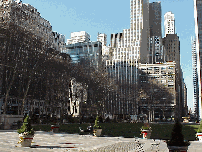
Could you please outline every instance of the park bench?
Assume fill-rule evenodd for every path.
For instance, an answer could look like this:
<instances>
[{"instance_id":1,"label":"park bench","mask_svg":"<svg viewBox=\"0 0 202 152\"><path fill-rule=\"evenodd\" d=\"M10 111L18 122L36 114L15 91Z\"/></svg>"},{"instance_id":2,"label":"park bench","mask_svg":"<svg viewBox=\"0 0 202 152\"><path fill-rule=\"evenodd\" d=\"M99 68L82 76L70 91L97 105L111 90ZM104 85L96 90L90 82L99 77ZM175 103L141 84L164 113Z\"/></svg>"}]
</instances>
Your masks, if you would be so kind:
<instances>
[{"instance_id":1,"label":"park bench","mask_svg":"<svg viewBox=\"0 0 202 152\"><path fill-rule=\"evenodd\" d=\"M90 124L87 128L88 129L81 129L83 128L79 127L80 134L83 134L81 135L85 134L89 134L93 133L93 128Z\"/></svg>"}]
</instances>

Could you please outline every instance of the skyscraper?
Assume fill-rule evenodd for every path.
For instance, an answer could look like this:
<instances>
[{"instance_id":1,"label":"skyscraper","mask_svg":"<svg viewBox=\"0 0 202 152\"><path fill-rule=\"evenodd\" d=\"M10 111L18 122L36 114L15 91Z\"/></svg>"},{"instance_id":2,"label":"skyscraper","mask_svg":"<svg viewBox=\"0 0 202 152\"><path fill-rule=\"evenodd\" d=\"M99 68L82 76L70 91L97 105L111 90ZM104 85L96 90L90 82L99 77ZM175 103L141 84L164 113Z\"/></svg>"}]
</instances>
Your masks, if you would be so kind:
<instances>
[{"instance_id":1,"label":"skyscraper","mask_svg":"<svg viewBox=\"0 0 202 152\"><path fill-rule=\"evenodd\" d=\"M174 14L171 12L167 12L164 16L164 22L165 36L163 39L163 43L165 50L165 58L167 62L176 62L176 67L175 65L176 71L175 70L176 79L175 83L176 87L176 99L175 114L179 116L179 120L180 119L184 116L186 116L186 110L184 104L184 98L186 98L186 96L184 94L184 84L183 73L180 64L180 42L179 37L175 32L175 21Z\"/></svg>"},{"instance_id":2,"label":"skyscraper","mask_svg":"<svg viewBox=\"0 0 202 152\"><path fill-rule=\"evenodd\" d=\"M161 2L152 2L154 3L150 3L149 6L149 19L150 33L150 37L155 36L160 36L160 37L162 36L161 31Z\"/></svg>"},{"instance_id":3,"label":"skyscraper","mask_svg":"<svg viewBox=\"0 0 202 152\"><path fill-rule=\"evenodd\" d=\"M176 67L178 70L179 72L180 66L180 45L179 36L178 38L177 34L167 34L166 37L163 38L163 43L165 48L166 60L166 61L170 62L168 61L175 61L176 63Z\"/></svg>"},{"instance_id":4,"label":"skyscraper","mask_svg":"<svg viewBox=\"0 0 202 152\"><path fill-rule=\"evenodd\" d=\"M132 62L134 61L130 61L134 59L137 60L141 59L143 63L144 62L148 61L147 57L148 52L147 47L148 49L149 33L149 1L147 0L131 0L130 3L130 17L130 29L124 29L122 33L112 34L111 36L111 40L112 44L111 45L115 54L117 54L115 59L128 61ZM139 56L141 55L142 57Z\"/></svg>"},{"instance_id":5,"label":"skyscraper","mask_svg":"<svg viewBox=\"0 0 202 152\"><path fill-rule=\"evenodd\" d=\"M163 44L165 48L165 55L166 61L170 62L171 61L175 61L176 63L176 67L179 74L180 64L180 43L179 38L175 32L175 21L174 14L170 12L166 12L164 16L164 21L165 37L163 39Z\"/></svg>"},{"instance_id":6,"label":"skyscraper","mask_svg":"<svg viewBox=\"0 0 202 152\"><path fill-rule=\"evenodd\" d=\"M168 111L167 116L163 115L165 119L175 115L180 119L182 116L182 100L185 101L182 94L184 87L184 83L181 83L180 63L179 57L180 49L179 37L175 33L174 29L173 14L170 18L167 14L168 23L166 25L170 27L171 29L170 35L165 38L166 48L163 43L161 28L161 2L155 2L151 3L147 0L130 0L130 29L124 29L122 33L111 34L111 47L109 52L112 52L112 56L110 60L106 61L106 67L111 77L118 82L117 86L119 85L118 89L109 96L107 110L108 108L111 114L133 114L137 115L141 112L147 115L152 115L149 120L154 120L154 116L157 118L156 114L150 114L156 112L161 113L158 108L163 105L158 104L156 109L151 110L151 105L147 104L144 105L143 111L140 110L142 99L138 99L137 93L139 88L136 87L138 83L142 84L144 82L149 83L143 79L147 74L149 78L154 78L162 84L167 85L166 89L171 90L172 99L164 97L158 100L163 102L167 99L173 103L164 104L163 108ZM166 63L166 51L168 50L170 56L174 56L171 61ZM157 102L152 97L146 97L142 100ZM158 94L163 94L163 92L158 92ZM152 67L153 71L149 71ZM148 113L148 108L151 111Z\"/></svg>"},{"instance_id":7,"label":"skyscraper","mask_svg":"<svg viewBox=\"0 0 202 152\"><path fill-rule=\"evenodd\" d=\"M119 86L117 90L111 95L109 95L108 101L109 105L107 109L109 109L110 113L123 114L123 115L128 114L138 114L137 110L138 108L136 102L135 86L137 82L137 68L138 62L146 63L148 60L149 49L148 51L149 39L149 0L130 0L130 29L124 29L122 33L111 34L111 46L110 51L112 55L111 59L106 62L107 69L111 77L116 80L117 84Z\"/></svg>"},{"instance_id":8,"label":"skyscraper","mask_svg":"<svg viewBox=\"0 0 202 152\"><path fill-rule=\"evenodd\" d=\"M165 31L164 32L165 36L168 34L175 34L175 21L174 14L171 12L167 12L166 14L165 12L164 19L164 25Z\"/></svg>"},{"instance_id":9,"label":"skyscraper","mask_svg":"<svg viewBox=\"0 0 202 152\"><path fill-rule=\"evenodd\" d=\"M148 63L152 64L157 63L163 63L165 60L164 49L162 43L161 25L161 2L154 2L149 4L149 23L150 31L149 48L150 52L149 53L148 59Z\"/></svg>"},{"instance_id":10,"label":"skyscraper","mask_svg":"<svg viewBox=\"0 0 202 152\"><path fill-rule=\"evenodd\" d=\"M194 39L192 39L192 63L193 79L193 83L194 91L193 89L194 93L193 91L194 95L193 97L194 103L194 111L195 117L197 120L198 122L199 120L199 103L198 92L199 94L198 90L199 92L198 87L198 82L197 67L197 59L196 44L196 40Z\"/></svg>"},{"instance_id":11,"label":"skyscraper","mask_svg":"<svg viewBox=\"0 0 202 152\"><path fill-rule=\"evenodd\" d=\"M196 42L196 46L197 62L197 71L198 83L199 99L199 105L200 117L202 117L201 102L201 76L202 72L201 74L202 67L201 63L202 55L202 27L201 29L202 25L202 0L194 0L194 10L195 26L195 30Z\"/></svg>"}]
</instances>

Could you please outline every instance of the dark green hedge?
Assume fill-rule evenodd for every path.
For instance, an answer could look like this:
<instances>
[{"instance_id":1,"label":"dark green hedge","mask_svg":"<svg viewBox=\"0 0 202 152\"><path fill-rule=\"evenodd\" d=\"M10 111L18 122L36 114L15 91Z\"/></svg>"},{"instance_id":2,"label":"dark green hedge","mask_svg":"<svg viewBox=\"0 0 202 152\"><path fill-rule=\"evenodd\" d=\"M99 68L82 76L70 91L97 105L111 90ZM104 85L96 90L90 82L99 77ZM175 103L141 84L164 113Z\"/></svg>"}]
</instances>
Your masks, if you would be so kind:
<instances>
[{"instance_id":1,"label":"dark green hedge","mask_svg":"<svg viewBox=\"0 0 202 152\"><path fill-rule=\"evenodd\" d=\"M102 134L104 136L118 137L120 136L128 138L137 137L142 137L140 134L140 129L143 124L144 123L99 123L99 124L102 128L103 129ZM152 124L150 125L152 128L152 133L151 138L156 139L162 139L166 140L170 139L171 135L171 132L174 124ZM79 127L86 129L89 124L79 124L71 123L73 124L68 124L60 125L59 132L63 132L72 134L77 133L79 133ZM195 132L197 131L198 125L183 125L182 131L184 136L185 140L195 140ZM42 131L50 131L51 129L51 125L35 125L37 126L33 126L34 130L37 131L41 130Z\"/></svg>"}]
</instances>

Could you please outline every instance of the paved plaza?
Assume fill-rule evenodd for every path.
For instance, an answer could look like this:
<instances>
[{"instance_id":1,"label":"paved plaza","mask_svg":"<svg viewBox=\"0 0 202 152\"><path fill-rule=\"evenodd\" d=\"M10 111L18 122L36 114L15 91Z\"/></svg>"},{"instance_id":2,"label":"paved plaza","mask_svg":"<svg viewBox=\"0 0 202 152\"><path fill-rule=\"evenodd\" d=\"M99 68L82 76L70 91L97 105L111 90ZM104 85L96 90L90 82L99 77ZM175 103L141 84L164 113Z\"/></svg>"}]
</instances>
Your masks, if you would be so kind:
<instances>
[{"instance_id":1,"label":"paved plaza","mask_svg":"<svg viewBox=\"0 0 202 152\"><path fill-rule=\"evenodd\" d=\"M95 137L91 135L66 134L64 133L55 133L38 131L36 132L32 143L32 147L22 147L18 142L19 140L17 131L0 131L0 152L13 152L28 151L32 152L39 151L37 152L56 151L67 151L74 152L78 151L85 152L83 151L100 152L142 152L140 151L149 152L154 152L158 151L163 152L168 152L167 146L164 140L155 140L151 139L145 140L147 139L134 138L112 137ZM202 143L196 141L192 141L189 147L188 152L202 152Z\"/></svg>"}]
</instances>

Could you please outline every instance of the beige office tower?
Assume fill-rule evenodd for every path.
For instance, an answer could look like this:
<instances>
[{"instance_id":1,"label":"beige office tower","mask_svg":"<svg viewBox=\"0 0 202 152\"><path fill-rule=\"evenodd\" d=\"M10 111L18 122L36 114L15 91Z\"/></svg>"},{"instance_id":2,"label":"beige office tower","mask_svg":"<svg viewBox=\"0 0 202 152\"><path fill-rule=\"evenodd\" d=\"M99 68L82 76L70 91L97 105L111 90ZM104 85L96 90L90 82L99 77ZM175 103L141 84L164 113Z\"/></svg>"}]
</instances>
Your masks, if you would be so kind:
<instances>
[{"instance_id":1,"label":"beige office tower","mask_svg":"<svg viewBox=\"0 0 202 152\"><path fill-rule=\"evenodd\" d=\"M115 114L119 115L121 114L125 115L130 114L138 114L138 105L136 100L137 98L136 92L136 88L138 72L138 63L147 63L148 59L149 50L147 49L149 44L149 0L130 0L130 29L124 29L122 33L111 34L111 47L109 51L110 58L106 62L106 68L112 78L116 80L118 84L122 83L121 84L114 94L109 95L107 100L108 104L107 109L110 114Z\"/></svg>"},{"instance_id":2,"label":"beige office tower","mask_svg":"<svg viewBox=\"0 0 202 152\"><path fill-rule=\"evenodd\" d=\"M164 31L165 34L165 38L167 34L175 34L175 21L174 14L171 12L167 12L166 14L165 12L164 19L164 23L165 33Z\"/></svg>"},{"instance_id":3,"label":"beige office tower","mask_svg":"<svg viewBox=\"0 0 202 152\"><path fill-rule=\"evenodd\" d=\"M113 50L114 56L113 60L122 60L132 64L134 64L134 61L138 60L142 60L140 62L146 63L148 59L148 52L149 32L149 1L147 0L131 0L130 3L130 29L124 29L122 33L118 33L114 34L111 35L111 46Z\"/></svg>"}]
</instances>

